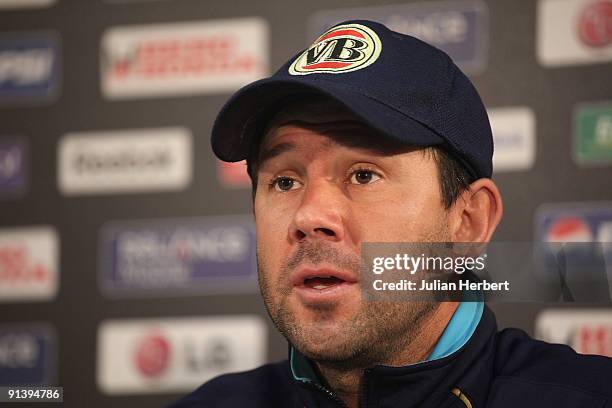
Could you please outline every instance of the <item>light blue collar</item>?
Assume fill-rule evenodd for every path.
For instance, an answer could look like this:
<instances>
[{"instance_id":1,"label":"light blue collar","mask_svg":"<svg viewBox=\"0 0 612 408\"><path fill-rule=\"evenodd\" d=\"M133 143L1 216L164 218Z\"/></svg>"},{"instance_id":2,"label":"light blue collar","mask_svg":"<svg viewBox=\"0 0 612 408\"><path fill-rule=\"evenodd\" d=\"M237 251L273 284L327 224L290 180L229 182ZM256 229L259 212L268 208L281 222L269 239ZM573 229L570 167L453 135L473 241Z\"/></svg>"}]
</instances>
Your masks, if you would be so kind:
<instances>
[{"instance_id":1,"label":"light blue collar","mask_svg":"<svg viewBox=\"0 0 612 408\"><path fill-rule=\"evenodd\" d=\"M453 353L463 347L471 337L481 319L485 303L481 300L480 293L478 301L462 301L457 308L433 350L425 362L443 358ZM293 376L297 381L319 383L315 372L309 360L302 354L291 346L290 349L290 365Z\"/></svg>"},{"instance_id":2,"label":"light blue collar","mask_svg":"<svg viewBox=\"0 0 612 408\"><path fill-rule=\"evenodd\" d=\"M443 358L453 353L463 347L471 337L482 317L484 306L484 302L480 301L462 301L459 305L431 353L426 361L430 361Z\"/></svg>"}]
</instances>

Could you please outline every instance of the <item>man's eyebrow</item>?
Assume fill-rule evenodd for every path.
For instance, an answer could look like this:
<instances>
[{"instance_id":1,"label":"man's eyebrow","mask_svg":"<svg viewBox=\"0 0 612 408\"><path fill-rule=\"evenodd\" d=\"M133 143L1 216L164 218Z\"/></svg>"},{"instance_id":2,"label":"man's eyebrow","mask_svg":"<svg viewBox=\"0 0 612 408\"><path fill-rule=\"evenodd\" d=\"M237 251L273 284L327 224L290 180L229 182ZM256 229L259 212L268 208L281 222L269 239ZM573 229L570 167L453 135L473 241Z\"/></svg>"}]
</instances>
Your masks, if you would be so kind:
<instances>
[{"instance_id":1,"label":"man's eyebrow","mask_svg":"<svg viewBox=\"0 0 612 408\"><path fill-rule=\"evenodd\" d=\"M262 150L259 155L258 160L258 165L261 166L264 162L273 158L281 154L294 149L297 147L293 143L285 142L284 143L280 143L271 148Z\"/></svg>"}]
</instances>

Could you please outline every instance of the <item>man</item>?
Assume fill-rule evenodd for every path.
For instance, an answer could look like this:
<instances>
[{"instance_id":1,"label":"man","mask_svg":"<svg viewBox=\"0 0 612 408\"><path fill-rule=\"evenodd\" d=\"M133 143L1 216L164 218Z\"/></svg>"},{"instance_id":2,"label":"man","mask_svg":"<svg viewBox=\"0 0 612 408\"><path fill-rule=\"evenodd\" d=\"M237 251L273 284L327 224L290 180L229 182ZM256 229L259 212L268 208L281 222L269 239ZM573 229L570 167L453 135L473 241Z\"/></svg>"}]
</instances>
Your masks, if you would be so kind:
<instances>
[{"instance_id":1,"label":"man","mask_svg":"<svg viewBox=\"0 0 612 408\"><path fill-rule=\"evenodd\" d=\"M612 407L612 362L604 357L578 356L570 348L537 342L518 329L497 332L494 314L480 302L367 301L360 272L362 243L375 242L488 242L503 214L500 193L491 179L493 143L486 112L475 88L444 53L412 37L396 33L379 24L367 21L349 21L333 27L271 77L242 88L223 108L214 126L211 145L219 158L229 161L246 159L252 180L260 288L271 319L290 344L288 361L266 365L250 372L224 375L207 383L173 407L585 407Z\"/></svg>"}]
</instances>

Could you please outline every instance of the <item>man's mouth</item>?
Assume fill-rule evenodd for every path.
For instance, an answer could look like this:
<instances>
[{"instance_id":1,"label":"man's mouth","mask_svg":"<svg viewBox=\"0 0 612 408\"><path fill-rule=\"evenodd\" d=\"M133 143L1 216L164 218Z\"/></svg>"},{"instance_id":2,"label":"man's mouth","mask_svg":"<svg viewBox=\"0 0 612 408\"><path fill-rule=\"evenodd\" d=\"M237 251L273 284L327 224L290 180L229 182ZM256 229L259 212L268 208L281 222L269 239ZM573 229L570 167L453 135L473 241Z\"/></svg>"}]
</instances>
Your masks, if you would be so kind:
<instances>
[{"instance_id":1,"label":"man's mouth","mask_svg":"<svg viewBox=\"0 0 612 408\"><path fill-rule=\"evenodd\" d=\"M358 277L350 271L336 270L325 268L314 269L304 268L300 268L291 277L295 292L304 303L309 304L322 302L337 301L340 297L345 296L352 290L358 288Z\"/></svg>"},{"instance_id":2,"label":"man's mouth","mask_svg":"<svg viewBox=\"0 0 612 408\"><path fill-rule=\"evenodd\" d=\"M314 289L318 290L322 290L331 287L331 286L345 282L343 279L338 278L334 276L323 276L319 277L306 278L303 282L304 286Z\"/></svg>"}]
</instances>

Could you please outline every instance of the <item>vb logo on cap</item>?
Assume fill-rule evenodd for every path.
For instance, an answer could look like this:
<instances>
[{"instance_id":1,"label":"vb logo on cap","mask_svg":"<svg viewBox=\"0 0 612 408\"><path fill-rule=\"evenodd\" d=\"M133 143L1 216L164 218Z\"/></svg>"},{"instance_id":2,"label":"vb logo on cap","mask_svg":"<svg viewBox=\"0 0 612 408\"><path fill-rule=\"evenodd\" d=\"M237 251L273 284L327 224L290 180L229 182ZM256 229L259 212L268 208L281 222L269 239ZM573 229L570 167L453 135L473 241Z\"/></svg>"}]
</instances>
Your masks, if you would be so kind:
<instances>
[{"instance_id":1,"label":"vb logo on cap","mask_svg":"<svg viewBox=\"0 0 612 408\"><path fill-rule=\"evenodd\" d=\"M379 36L371 29L361 24L347 24L337 26L328 31L321 36L289 66L290 75L305 75L315 73L331 73L335 74L349 72L364 68L376 61L380 54L382 46Z\"/></svg>"}]
</instances>

